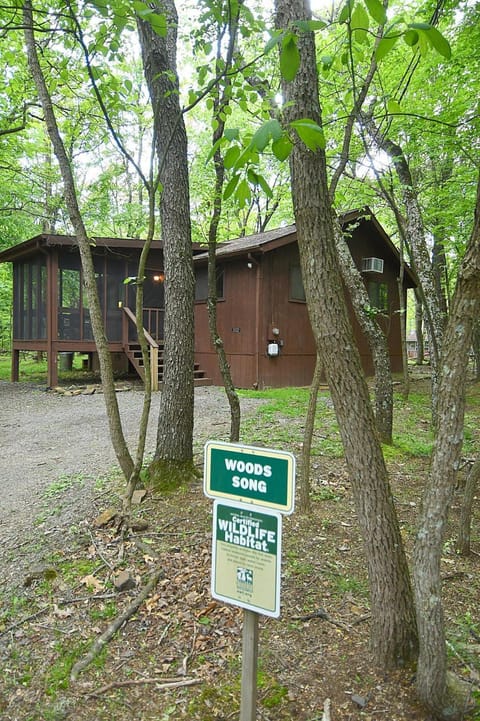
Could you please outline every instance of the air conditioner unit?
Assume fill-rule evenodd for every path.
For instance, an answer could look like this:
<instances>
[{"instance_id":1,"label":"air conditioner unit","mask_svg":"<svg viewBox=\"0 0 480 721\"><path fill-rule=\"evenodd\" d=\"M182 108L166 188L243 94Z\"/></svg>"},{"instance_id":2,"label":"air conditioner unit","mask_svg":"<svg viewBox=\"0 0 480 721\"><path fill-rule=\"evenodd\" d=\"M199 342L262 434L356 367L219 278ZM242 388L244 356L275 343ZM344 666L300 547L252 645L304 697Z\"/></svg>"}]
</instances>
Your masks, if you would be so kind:
<instances>
[{"instance_id":1,"label":"air conditioner unit","mask_svg":"<svg viewBox=\"0 0 480 721\"><path fill-rule=\"evenodd\" d=\"M373 257L368 258L362 258L362 272L370 272L383 273L384 267L384 260L379 258Z\"/></svg>"}]
</instances>

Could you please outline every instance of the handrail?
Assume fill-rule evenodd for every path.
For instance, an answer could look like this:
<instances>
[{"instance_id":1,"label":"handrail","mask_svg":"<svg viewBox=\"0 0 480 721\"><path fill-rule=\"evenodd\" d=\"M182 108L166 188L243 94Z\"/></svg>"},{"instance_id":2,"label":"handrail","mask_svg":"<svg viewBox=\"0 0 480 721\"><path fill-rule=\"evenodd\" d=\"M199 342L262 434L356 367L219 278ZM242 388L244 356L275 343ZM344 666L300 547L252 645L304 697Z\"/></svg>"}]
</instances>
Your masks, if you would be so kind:
<instances>
[{"instance_id":1,"label":"handrail","mask_svg":"<svg viewBox=\"0 0 480 721\"><path fill-rule=\"evenodd\" d=\"M143 329L144 335L146 339L148 344L153 348L159 348L158 344L148 332L144 327ZM134 324L137 328L136 316L128 306L122 306L122 310L124 311L127 316Z\"/></svg>"},{"instance_id":2,"label":"handrail","mask_svg":"<svg viewBox=\"0 0 480 721\"><path fill-rule=\"evenodd\" d=\"M150 354L150 369L151 387L153 391L158 391L158 374L159 352L159 345L152 337L145 328L142 327L145 338L151 349ZM138 334L138 328L135 315L128 306L122 306L122 310L123 310L127 319L134 323ZM128 330L127 328L126 336L128 337Z\"/></svg>"}]
</instances>

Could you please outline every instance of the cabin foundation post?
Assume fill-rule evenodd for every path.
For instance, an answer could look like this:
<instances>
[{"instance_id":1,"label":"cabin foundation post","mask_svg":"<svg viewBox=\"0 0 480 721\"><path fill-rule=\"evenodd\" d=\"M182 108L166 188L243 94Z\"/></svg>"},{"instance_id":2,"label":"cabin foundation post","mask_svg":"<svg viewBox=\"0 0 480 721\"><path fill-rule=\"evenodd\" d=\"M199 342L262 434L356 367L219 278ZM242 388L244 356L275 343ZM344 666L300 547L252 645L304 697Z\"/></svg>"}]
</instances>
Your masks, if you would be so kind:
<instances>
[{"instance_id":1,"label":"cabin foundation post","mask_svg":"<svg viewBox=\"0 0 480 721\"><path fill-rule=\"evenodd\" d=\"M54 387L58 385L58 378L57 353L51 350L47 354L47 383L48 387Z\"/></svg>"},{"instance_id":2,"label":"cabin foundation post","mask_svg":"<svg viewBox=\"0 0 480 721\"><path fill-rule=\"evenodd\" d=\"M20 351L17 349L13 349L12 353L11 370L11 382L19 382L19 357Z\"/></svg>"}]
</instances>

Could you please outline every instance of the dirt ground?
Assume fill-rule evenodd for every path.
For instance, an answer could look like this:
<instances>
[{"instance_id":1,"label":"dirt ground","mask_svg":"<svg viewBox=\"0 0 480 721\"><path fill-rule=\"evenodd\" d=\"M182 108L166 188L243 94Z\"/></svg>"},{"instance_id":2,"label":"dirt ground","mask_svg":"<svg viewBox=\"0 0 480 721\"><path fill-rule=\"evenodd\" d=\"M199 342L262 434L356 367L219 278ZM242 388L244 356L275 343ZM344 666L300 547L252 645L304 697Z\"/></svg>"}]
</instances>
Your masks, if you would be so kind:
<instances>
[{"instance_id":1,"label":"dirt ground","mask_svg":"<svg viewBox=\"0 0 480 721\"><path fill-rule=\"evenodd\" d=\"M225 721L239 717L243 610L213 600L210 591L212 501L204 496L201 479L165 497L150 487L135 512L139 529L124 539L117 532L115 518L99 517L104 511L119 509L120 479L111 473L112 457L106 454L106 431L99 396L60 397L34 388L14 388L0 384L3 488L15 478L17 502L10 492L1 521L0 552L0 718L5 721L131 721L181 721ZM374 667L369 651L370 617L366 573L344 460L319 455L312 465L312 515L304 516L297 512L283 520L281 618L260 617L257 719L264 721L322 721L428 721L428 714L415 702L413 669L391 672ZM480 543L476 508L471 556L463 559L455 554L454 539L460 499L458 493L452 510L452 522L442 564L451 667L475 688L480 684L479 589ZM411 548L428 458L419 458L414 465L396 461L390 464L391 481L408 553ZM206 439L227 439L226 404L219 389L197 389L195 446L199 468ZM291 450L298 455L300 422L279 416L272 427L272 448L279 430L288 429ZM132 427L138 410L134 391L125 391L120 399ZM96 638L100 653L71 681L72 666L87 656ZM97 640L123 612L126 617L108 644ZM244 400L244 415L253 419L262 400ZM115 590L119 573L128 574L132 588ZM130 606L150 581L153 587L133 612ZM150 450L154 441L154 425L149 435ZM480 718L480 709L465 718Z\"/></svg>"}]
</instances>

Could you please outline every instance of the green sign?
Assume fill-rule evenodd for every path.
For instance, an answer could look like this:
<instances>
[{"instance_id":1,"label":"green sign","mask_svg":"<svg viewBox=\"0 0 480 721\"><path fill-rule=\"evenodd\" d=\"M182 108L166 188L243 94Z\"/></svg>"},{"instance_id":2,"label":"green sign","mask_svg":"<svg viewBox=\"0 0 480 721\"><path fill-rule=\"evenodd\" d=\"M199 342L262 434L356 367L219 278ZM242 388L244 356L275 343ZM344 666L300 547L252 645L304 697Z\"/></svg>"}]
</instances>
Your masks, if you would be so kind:
<instances>
[{"instance_id":1,"label":"green sign","mask_svg":"<svg viewBox=\"0 0 480 721\"><path fill-rule=\"evenodd\" d=\"M256 612L275 617L280 616L280 583L282 518L278 512L261 512L245 504L225 504L217 499L214 504L213 525L212 580L212 597Z\"/></svg>"},{"instance_id":2,"label":"green sign","mask_svg":"<svg viewBox=\"0 0 480 721\"><path fill-rule=\"evenodd\" d=\"M205 445L204 468L204 489L206 496L250 503L289 514L293 511L294 503L295 458L291 453L243 445L209 441Z\"/></svg>"}]
</instances>

